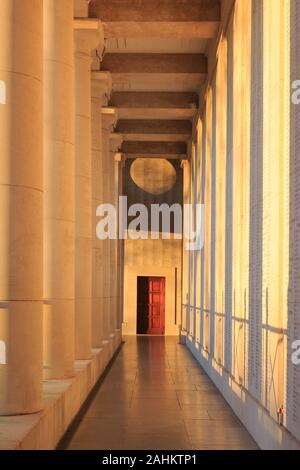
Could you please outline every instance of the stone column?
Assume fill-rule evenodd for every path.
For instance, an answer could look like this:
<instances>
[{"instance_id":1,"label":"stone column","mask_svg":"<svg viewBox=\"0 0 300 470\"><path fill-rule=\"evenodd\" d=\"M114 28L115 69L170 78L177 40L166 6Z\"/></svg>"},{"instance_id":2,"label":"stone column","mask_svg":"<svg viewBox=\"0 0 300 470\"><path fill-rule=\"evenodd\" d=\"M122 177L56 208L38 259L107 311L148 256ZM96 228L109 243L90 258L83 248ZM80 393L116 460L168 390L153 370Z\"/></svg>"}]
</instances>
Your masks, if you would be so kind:
<instances>
[{"instance_id":1,"label":"stone column","mask_svg":"<svg viewBox=\"0 0 300 470\"><path fill-rule=\"evenodd\" d=\"M102 192L103 203L110 204L114 204L111 187L112 187L112 174L114 174L114 160L111 155L110 142L110 137L115 125L117 121L117 113L116 109L107 107L108 108L102 108L102 157L103 165L102 169L103 179L103 194ZM103 311L103 325L104 337L106 340L110 340L111 328L111 319L113 306L112 303L113 281L112 283L113 273L111 255L112 240L102 240L103 266L103 295L102 299Z\"/></svg>"},{"instance_id":2,"label":"stone column","mask_svg":"<svg viewBox=\"0 0 300 470\"><path fill-rule=\"evenodd\" d=\"M30 10L27 3L16 0L0 0L0 79L3 94L0 106L0 223L1 228L0 243L0 343L1 347L0 368L0 415L20 414L38 412L42 407L42 352L43 240L43 195L42 172L43 141L42 88L43 58L43 2L32 0Z\"/></svg>"},{"instance_id":3,"label":"stone column","mask_svg":"<svg viewBox=\"0 0 300 470\"><path fill-rule=\"evenodd\" d=\"M120 330L123 320L123 278L124 270L123 272L124 262L124 242L123 238L120 238L121 234L120 220L120 216L118 216L118 229L117 252L117 307L116 328ZM119 202L119 197L123 195L123 171L125 159L122 153L119 152L115 154L116 181L117 193L118 215L121 208Z\"/></svg>"},{"instance_id":4,"label":"stone column","mask_svg":"<svg viewBox=\"0 0 300 470\"><path fill-rule=\"evenodd\" d=\"M73 376L74 360L74 275L75 231L75 202L74 197L75 181L74 170L73 89L73 0L44 0L44 188L45 192L44 203L44 377L52 379L66 378ZM62 46L62 36L64 41Z\"/></svg>"},{"instance_id":5,"label":"stone column","mask_svg":"<svg viewBox=\"0 0 300 470\"><path fill-rule=\"evenodd\" d=\"M76 240L75 289L75 359L87 359L91 357L92 334L91 329L92 307L92 163L91 138L91 51L104 41L103 27L98 20L81 19L75 21L75 146L76 174L76 222L75 226Z\"/></svg>"},{"instance_id":6,"label":"stone column","mask_svg":"<svg viewBox=\"0 0 300 470\"><path fill-rule=\"evenodd\" d=\"M118 232L116 240L110 240L110 333L111 335L115 334L118 324L119 281L118 264ZM116 209L118 215L119 201L119 193L118 168L116 158L119 158L119 152L124 137L120 134L115 133L110 135L110 150L109 173L109 196L110 202ZM117 227L118 229L118 222Z\"/></svg>"},{"instance_id":7,"label":"stone column","mask_svg":"<svg viewBox=\"0 0 300 470\"><path fill-rule=\"evenodd\" d=\"M93 222L93 252L92 263L93 267L92 284L92 347L99 348L104 340L103 313L103 299L104 291L103 287L104 279L103 252L103 241L99 240L96 235L96 210L99 205L104 202L103 197L103 179L102 129L102 115L101 110L103 106L107 105L112 86L112 82L111 75L107 72L93 72L92 75L92 172Z\"/></svg>"}]
</instances>

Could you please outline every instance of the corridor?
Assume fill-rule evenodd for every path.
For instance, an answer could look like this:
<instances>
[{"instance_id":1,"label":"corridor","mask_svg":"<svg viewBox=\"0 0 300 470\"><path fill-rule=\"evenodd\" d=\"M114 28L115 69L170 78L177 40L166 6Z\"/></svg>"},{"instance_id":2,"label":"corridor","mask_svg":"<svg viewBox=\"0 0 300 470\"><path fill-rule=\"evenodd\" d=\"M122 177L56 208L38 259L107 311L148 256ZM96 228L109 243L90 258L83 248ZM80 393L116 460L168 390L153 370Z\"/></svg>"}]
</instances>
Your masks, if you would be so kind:
<instances>
[{"instance_id":1,"label":"corridor","mask_svg":"<svg viewBox=\"0 0 300 470\"><path fill-rule=\"evenodd\" d=\"M178 343L177 337L133 336L127 337L108 372L90 401L76 419L60 447L75 450L98 450L102 449L119 450L135 449L140 450L176 450L205 449L209 450L220 449L257 449L256 444L235 416L217 390L187 349Z\"/></svg>"},{"instance_id":2,"label":"corridor","mask_svg":"<svg viewBox=\"0 0 300 470\"><path fill-rule=\"evenodd\" d=\"M0 369L0 450L107 449L183 449L231 449L300 450L300 0L0 0Z\"/></svg>"}]
</instances>

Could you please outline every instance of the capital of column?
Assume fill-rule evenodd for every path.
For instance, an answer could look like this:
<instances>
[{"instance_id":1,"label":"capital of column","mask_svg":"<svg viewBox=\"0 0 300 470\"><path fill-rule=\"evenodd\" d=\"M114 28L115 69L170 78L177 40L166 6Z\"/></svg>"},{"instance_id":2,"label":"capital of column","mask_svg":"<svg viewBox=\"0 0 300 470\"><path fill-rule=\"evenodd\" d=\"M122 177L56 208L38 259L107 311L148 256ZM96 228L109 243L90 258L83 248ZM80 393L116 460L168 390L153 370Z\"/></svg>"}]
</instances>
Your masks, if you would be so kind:
<instances>
[{"instance_id":1,"label":"capital of column","mask_svg":"<svg viewBox=\"0 0 300 470\"><path fill-rule=\"evenodd\" d=\"M107 131L110 133L112 133L114 129L118 119L117 109L116 108L108 107L103 107L101 111L102 117L102 126L103 130Z\"/></svg>"},{"instance_id":2,"label":"capital of column","mask_svg":"<svg viewBox=\"0 0 300 470\"><path fill-rule=\"evenodd\" d=\"M119 163L123 161L124 154L121 152L117 152L116 154L115 152L115 157L114 157L116 162L120 162Z\"/></svg>"},{"instance_id":3,"label":"capital of column","mask_svg":"<svg viewBox=\"0 0 300 470\"><path fill-rule=\"evenodd\" d=\"M187 159L182 159L180 165L181 168L183 169L187 167L189 162Z\"/></svg>"},{"instance_id":4,"label":"capital of column","mask_svg":"<svg viewBox=\"0 0 300 470\"><path fill-rule=\"evenodd\" d=\"M101 100L102 106L107 106L110 96L112 89L112 78L110 72L99 71L95 71L91 73L92 81L92 98L98 98Z\"/></svg>"},{"instance_id":5,"label":"capital of column","mask_svg":"<svg viewBox=\"0 0 300 470\"><path fill-rule=\"evenodd\" d=\"M118 133L112 133L111 132L109 141L110 147L110 152L114 154L115 155L118 153L122 145L124 139L122 134Z\"/></svg>"},{"instance_id":6,"label":"capital of column","mask_svg":"<svg viewBox=\"0 0 300 470\"><path fill-rule=\"evenodd\" d=\"M74 0L74 17L77 18L83 18L88 17L88 11L90 0Z\"/></svg>"},{"instance_id":7,"label":"capital of column","mask_svg":"<svg viewBox=\"0 0 300 470\"><path fill-rule=\"evenodd\" d=\"M101 21L97 19L83 18L78 19L74 19L75 53L81 53L90 55L92 50L96 48L104 47L105 40L104 39L104 30L103 25Z\"/></svg>"}]
</instances>

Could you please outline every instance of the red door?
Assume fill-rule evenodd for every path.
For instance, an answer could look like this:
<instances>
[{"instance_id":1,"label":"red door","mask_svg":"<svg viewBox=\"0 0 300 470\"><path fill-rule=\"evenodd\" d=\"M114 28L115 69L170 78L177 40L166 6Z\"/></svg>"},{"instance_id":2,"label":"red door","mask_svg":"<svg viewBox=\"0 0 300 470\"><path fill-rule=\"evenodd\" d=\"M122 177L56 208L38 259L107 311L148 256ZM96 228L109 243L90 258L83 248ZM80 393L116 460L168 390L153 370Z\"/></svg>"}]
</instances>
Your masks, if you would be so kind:
<instances>
[{"instance_id":1,"label":"red door","mask_svg":"<svg viewBox=\"0 0 300 470\"><path fill-rule=\"evenodd\" d=\"M137 310L137 334L162 335L165 333L165 278L159 277L138 277Z\"/></svg>"}]
</instances>

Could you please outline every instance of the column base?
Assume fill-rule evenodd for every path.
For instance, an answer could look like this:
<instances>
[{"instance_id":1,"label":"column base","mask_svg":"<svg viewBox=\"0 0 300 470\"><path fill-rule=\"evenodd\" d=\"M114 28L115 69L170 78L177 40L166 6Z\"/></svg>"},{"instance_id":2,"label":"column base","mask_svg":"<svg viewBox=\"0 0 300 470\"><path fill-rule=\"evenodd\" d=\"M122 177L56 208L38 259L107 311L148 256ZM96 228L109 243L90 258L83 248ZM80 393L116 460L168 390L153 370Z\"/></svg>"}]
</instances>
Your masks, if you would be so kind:
<instances>
[{"instance_id":1,"label":"column base","mask_svg":"<svg viewBox=\"0 0 300 470\"><path fill-rule=\"evenodd\" d=\"M179 343L185 345L187 340L187 332L185 330L179 329Z\"/></svg>"},{"instance_id":2,"label":"column base","mask_svg":"<svg viewBox=\"0 0 300 470\"><path fill-rule=\"evenodd\" d=\"M0 450L51 450L55 448L86 399L93 387L101 376L116 351L120 345L122 340L122 334L121 330L116 330L115 333L111 334L109 339L103 342L101 348L92 350L92 358L88 360L75 361L75 374L73 378L61 380L48 380L43 382L43 395L45 406L41 412L34 414L1 417L0 428Z\"/></svg>"}]
</instances>

